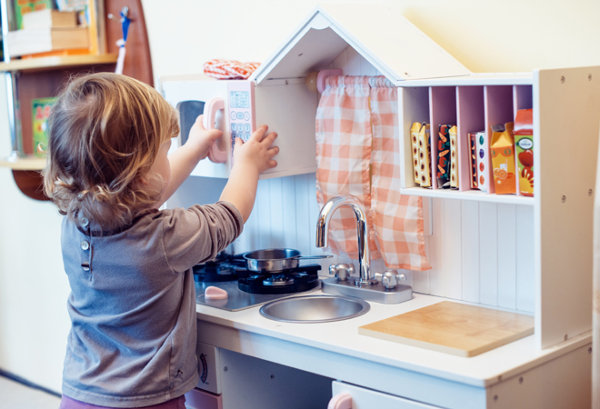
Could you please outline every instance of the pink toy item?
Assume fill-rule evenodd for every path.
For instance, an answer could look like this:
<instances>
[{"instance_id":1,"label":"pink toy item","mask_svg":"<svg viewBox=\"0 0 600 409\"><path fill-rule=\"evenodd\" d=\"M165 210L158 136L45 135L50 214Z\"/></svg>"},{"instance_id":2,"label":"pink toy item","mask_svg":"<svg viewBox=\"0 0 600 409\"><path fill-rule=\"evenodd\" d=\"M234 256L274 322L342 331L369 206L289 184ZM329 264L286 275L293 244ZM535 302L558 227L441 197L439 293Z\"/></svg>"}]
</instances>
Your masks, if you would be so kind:
<instances>
[{"instance_id":1,"label":"pink toy item","mask_svg":"<svg viewBox=\"0 0 600 409\"><path fill-rule=\"evenodd\" d=\"M352 397L348 392L343 392L333 396L329 402L327 409L352 409Z\"/></svg>"},{"instance_id":2,"label":"pink toy item","mask_svg":"<svg viewBox=\"0 0 600 409\"><path fill-rule=\"evenodd\" d=\"M214 286L208 286L205 290L204 295L206 300L223 300L228 298L228 293L224 290Z\"/></svg>"},{"instance_id":3,"label":"pink toy item","mask_svg":"<svg viewBox=\"0 0 600 409\"><path fill-rule=\"evenodd\" d=\"M216 127L215 123L218 111L223 111L225 107L224 99L220 98L213 98L208 102L204 111L204 127L208 129ZM222 138L214 143L208 153L208 159L215 163L226 163L228 155L227 147L228 143L226 135L224 133Z\"/></svg>"}]
</instances>

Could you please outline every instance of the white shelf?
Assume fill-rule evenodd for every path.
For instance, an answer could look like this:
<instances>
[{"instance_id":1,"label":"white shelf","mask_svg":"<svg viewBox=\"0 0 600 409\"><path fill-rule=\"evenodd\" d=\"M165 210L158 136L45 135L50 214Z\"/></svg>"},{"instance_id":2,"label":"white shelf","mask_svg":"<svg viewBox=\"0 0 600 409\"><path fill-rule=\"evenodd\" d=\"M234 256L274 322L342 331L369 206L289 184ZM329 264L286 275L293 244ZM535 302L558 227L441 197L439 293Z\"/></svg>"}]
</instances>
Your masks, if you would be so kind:
<instances>
[{"instance_id":1,"label":"white shelf","mask_svg":"<svg viewBox=\"0 0 600 409\"><path fill-rule=\"evenodd\" d=\"M30 156L27 157L14 159L10 158L4 158L0 159L0 167L5 167L9 168L13 170L30 170L39 171L43 170L46 166L47 159Z\"/></svg>"},{"instance_id":2,"label":"white shelf","mask_svg":"<svg viewBox=\"0 0 600 409\"><path fill-rule=\"evenodd\" d=\"M474 73L463 76L451 76L427 79L409 80L398 82L397 85L404 87L424 87L447 86L479 86L510 85L533 85L533 72L519 72L517 73Z\"/></svg>"},{"instance_id":3,"label":"white shelf","mask_svg":"<svg viewBox=\"0 0 600 409\"><path fill-rule=\"evenodd\" d=\"M0 63L0 72L29 71L53 69L58 69L73 66L109 64L115 64L117 57L113 54L102 54L100 55L77 55L38 57L34 57L25 59L15 60L8 62Z\"/></svg>"},{"instance_id":4,"label":"white shelf","mask_svg":"<svg viewBox=\"0 0 600 409\"><path fill-rule=\"evenodd\" d=\"M512 204L534 206L534 198L532 197L513 195L502 195L490 194L483 192L474 190L464 191L445 189L430 189L418 187L413 187L411 188L405 188L400 190L402 194L419 196L436 198L449 199L468 200L501 204Z\"/></svg>"}]
</instances>

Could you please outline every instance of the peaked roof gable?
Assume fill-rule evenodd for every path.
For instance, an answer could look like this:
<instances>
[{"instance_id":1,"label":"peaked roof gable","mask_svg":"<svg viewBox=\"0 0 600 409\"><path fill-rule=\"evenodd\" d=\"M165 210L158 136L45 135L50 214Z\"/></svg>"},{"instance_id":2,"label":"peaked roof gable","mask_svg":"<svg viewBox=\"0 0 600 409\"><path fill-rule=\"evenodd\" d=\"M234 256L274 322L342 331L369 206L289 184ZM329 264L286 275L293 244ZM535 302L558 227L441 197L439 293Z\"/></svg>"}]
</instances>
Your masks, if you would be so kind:
<instances>
[{"instance_id":1,"label":"peaked roof gable","mask_svg":"<svg viewBox=\"0 0 600 409\"><path fill-rule=\"evenodd\" d=\"M303 77L308 72L328 67L337 56L348 47L352 48L387 78L394 83L398 84L405 80L463 75L471 74L468 69L398 12L392 6L351 4L353 5L332 5L315 9L287 41L268 59L257 70L252 77L259 84L266 80Z\"/></svg>"}]
</instances>

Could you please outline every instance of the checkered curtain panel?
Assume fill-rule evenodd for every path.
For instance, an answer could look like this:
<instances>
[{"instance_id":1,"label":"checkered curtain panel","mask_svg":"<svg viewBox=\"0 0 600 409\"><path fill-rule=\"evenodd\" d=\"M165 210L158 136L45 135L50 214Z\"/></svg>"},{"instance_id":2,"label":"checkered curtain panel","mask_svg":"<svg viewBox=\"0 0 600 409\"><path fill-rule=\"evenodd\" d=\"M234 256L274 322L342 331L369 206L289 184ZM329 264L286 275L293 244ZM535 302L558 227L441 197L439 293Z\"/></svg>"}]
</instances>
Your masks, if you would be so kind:
<instances>
[{"instance_id":1,"label":"checkered curtain panel","mask_svg":"<svg viewBox=\"0 0 600 409\"><path fill-rule=\"evenodd\" d=\"M328 78L317 109L316 122L317 162L317 200L321 206L333 196L353 194L361 201L368 215L368 224L370 228L369 243L372 259L383 258L387 267L417 270L425 270L430 268L425 251L422 205L421 198L398 194L400 176L397 125L397 91L382 77L337 76ZM350 208L342 207L334 215L329 226L328 243L332 251L337 254L345 254L352 258L358 258L355 215Z\"/></svg>"},{"instance_id":2,"label":"checkered curtain panel","mask_svg":"<svg viewBox=\"0 0 600 409\"><path fill-rule=\"evenodd\" d=\"M426 270L431 268L426 255L424 232L422 197L400 194L400 163L397 88L392 86L384 77L370 78L371 89L370 93L372 142L371 165L372 174L371 183L371 221L376 243L387 267L415 270Z\"/></svg>"}]
</instances>

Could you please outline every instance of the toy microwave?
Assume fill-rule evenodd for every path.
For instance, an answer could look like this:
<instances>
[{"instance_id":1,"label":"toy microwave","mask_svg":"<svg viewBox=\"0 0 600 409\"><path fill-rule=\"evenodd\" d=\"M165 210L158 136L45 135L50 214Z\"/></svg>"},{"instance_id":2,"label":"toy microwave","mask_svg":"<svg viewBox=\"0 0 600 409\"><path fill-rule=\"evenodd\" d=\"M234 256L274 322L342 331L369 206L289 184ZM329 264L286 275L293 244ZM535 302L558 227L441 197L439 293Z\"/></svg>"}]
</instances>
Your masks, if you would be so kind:
<instances>
[{"instance_id":1,"label":"toy microwave","mask_svg":"<svg viewBox=\"0 0 600 409\"><path fill-rule=\"evenodd\" d=\"M212 146L208 159L199 162L191 175L199 176L228 178L232 160L232 151L236 137L246 141L258 126L265 124L278 135L275 143L279 148L279 152L276 156L277 166L264 172L262 178L294 175L314 172L316 168L315 145L315 119L317 103L317 96L307 89L304 81L271 81L266 85L256 85L253 80L217 80L198 75L190 76L165 77L160 80L161 91L166 100L180 112L180 143L185 143L191 126L199 114L204 114L204 127L213 127L223 130L223 137Z\"/></svg>"}]
</instances>

